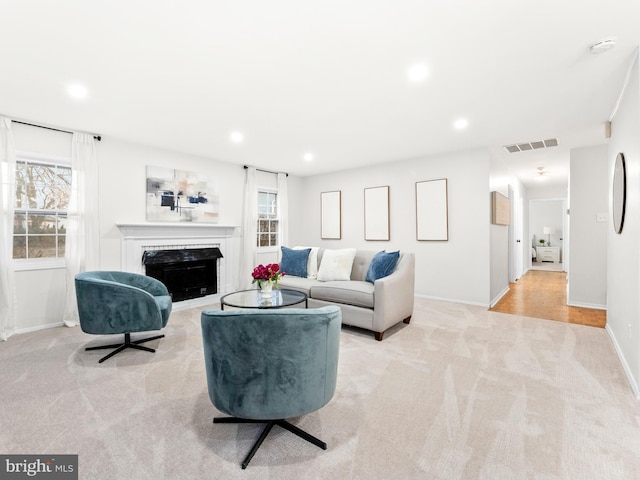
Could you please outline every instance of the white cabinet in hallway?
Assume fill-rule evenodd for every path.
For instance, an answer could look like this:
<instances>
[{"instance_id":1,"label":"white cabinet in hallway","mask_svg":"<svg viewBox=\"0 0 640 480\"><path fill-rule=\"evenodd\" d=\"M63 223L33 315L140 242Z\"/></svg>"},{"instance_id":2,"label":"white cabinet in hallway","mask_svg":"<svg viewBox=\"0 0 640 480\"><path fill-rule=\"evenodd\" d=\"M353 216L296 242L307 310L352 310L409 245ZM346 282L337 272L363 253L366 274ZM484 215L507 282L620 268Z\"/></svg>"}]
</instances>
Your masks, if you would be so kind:
<instances>
[{"instance_id":1,"label":"white cabinet in hallway","mask_svg":"<svg viewBox=\"0 0 640 480\"><path fill-rule=\"evenodd\" d=\"M536 247L537 257L537 262L551 261L549 262L559 263L560 259L560 247Z\"/></svg>"}]
</instances>

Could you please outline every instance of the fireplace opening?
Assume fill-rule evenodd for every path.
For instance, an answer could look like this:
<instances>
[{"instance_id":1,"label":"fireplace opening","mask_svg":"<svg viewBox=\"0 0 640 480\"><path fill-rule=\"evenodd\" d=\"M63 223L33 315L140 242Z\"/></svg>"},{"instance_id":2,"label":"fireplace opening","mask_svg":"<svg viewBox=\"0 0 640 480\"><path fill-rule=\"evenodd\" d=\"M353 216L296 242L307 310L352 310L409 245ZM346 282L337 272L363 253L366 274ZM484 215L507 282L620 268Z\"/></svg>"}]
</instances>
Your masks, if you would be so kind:
<instances>
[{"instance_id":1,"label":"fireplace opening","mask_svg":"<svg viewBox=\"0 0 640 480\"><path fill-rule=\"evenodd\" d=\"M173 301L179 301L216 294L218 290L218 276L217 272L218 258L224 258L219 248L192 248L194 249L154 250L145 251L141 261L145 265L146 275L157 279L164 283L172 296Z\"/></svg>"}]
</instances>

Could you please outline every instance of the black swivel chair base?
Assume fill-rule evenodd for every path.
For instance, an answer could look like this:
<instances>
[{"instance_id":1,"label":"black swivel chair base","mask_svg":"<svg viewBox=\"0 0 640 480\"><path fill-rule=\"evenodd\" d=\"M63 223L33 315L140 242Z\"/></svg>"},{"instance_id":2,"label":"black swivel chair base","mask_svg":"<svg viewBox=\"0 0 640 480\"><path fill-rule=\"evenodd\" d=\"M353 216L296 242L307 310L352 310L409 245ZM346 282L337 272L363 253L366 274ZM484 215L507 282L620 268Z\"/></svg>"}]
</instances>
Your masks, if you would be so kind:
<instances>
[{"instance_id":1,"label":"black swivel chair base","mask_svg":"<svg viewBox=\"0 0 640 480\"><path fill-rule=\"evenodd\" d=\"M269 433L275 424L283 428L293 433L324 450L327 450L327 444L283 419L279 420L255 420L232 417L218 417L213 419L213 423L265 423L267 424L265 428L242 463L242 469L246 469L249 463Z\"/></svg>"},{"instance_id":2,"label":"black swivel chair base","mask_svg":"<svg viewBox=\"0 0 640 480\"><path fill-rule=\"evenodd\" d=\"M132 348L146 351L154 353L155 349L139 345L139 344L164 337L166 335L159 335L131 342L130 333L125 333L124 343L113 344L93 347L87 347L85 351L114 348L116 349L98 361L101 363L128 348Z\"/></svg>"}]
</instances>

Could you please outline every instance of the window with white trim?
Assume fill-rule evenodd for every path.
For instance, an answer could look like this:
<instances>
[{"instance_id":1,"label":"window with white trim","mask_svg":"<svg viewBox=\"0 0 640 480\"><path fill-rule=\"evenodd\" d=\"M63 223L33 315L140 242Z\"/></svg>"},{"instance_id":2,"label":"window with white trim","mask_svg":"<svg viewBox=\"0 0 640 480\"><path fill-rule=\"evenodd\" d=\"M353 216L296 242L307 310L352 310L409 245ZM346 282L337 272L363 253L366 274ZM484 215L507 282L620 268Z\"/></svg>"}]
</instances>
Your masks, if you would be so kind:
<instances>
[{"instance_id":1,"label":"window with white trim","mask_svg":"<svg viewBox=\"0 0 640 480\"><path fill-rule=\"evenodd\" d=\"M16 182L13 240L13 259L49 259L64 258L66 232L67 210L71 192L71 180L72 176L70 163L67 159L16 153Z\"/></svg>"},{"instance_id":2,"label":"window with white trim","mask_svg":"<svg viewBox=\"0 0 640 480\"><path fill-rule=\"evenodd\" d=\"M262 248L267 247L277 247L279 239L279 218L277 198L277 192L264 189L259 189L258 194L258 215L257 238L257 246Z\"/></svg>"}]
</instances>

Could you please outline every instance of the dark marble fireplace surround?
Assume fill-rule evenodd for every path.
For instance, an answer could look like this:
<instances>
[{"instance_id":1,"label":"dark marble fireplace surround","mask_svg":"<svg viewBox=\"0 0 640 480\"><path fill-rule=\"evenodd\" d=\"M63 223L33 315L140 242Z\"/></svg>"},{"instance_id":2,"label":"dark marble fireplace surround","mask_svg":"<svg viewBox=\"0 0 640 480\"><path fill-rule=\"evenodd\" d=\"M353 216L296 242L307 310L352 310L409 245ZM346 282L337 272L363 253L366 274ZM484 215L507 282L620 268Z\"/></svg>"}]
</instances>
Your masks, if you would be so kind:
<instances>
[{"instance_id":1,"label":"dark marble fireplace surround","mask_svg":"<svg viewBox=\"0 0 640 480\"><path fill-rule=\"evenodd\" d=\"M162 281L167 287L174 301L182 301L218 293L218 275L217 271L218 259L224 258L219 248L213 248L194 248L172 249L148 250L144 252L142 259L146 275Z\"/></svg>"}]
</instances>

